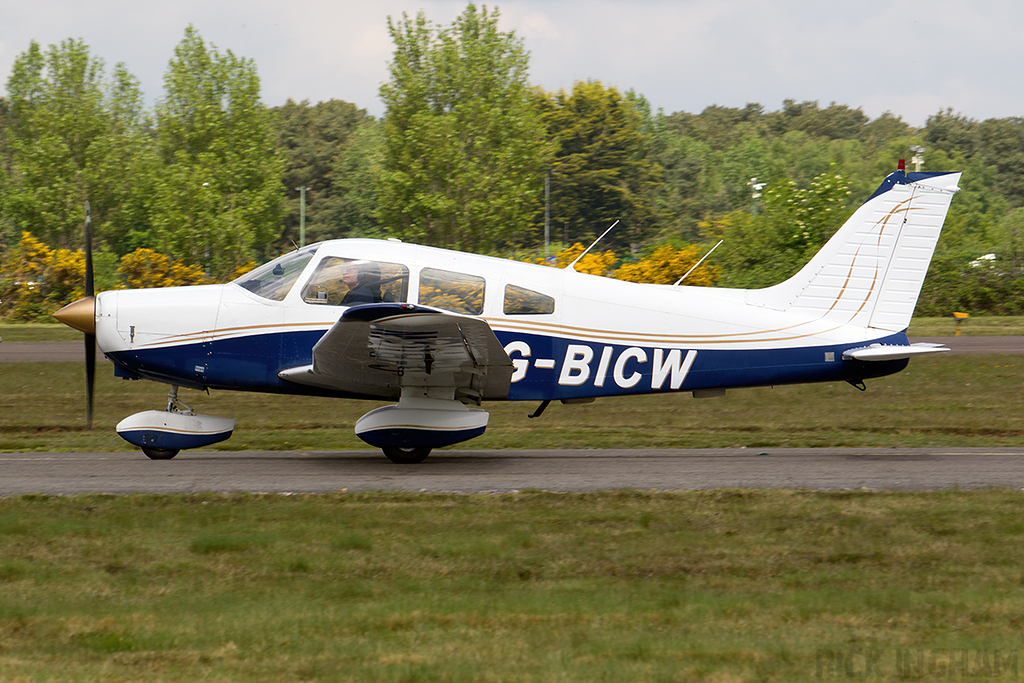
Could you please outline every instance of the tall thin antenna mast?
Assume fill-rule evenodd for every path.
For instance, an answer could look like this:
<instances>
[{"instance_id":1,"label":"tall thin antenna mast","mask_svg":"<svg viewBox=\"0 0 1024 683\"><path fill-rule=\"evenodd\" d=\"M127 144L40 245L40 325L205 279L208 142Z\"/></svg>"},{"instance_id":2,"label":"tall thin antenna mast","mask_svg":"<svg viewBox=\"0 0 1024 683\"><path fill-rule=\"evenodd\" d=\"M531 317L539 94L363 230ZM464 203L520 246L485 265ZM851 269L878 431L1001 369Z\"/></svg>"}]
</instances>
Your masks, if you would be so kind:
<instances>
[{"instance_id":1,"label":"tall thin antenna mast","mask_svg":"<svg viewBox=\"0 0 1024 683\"><path fill-rule=\"evenodd\" d=\"M574 266L602 239L621 221L616 220L611 226L586 249L571 263L565 268L569 270L575 270Z\"/></svg>"},{"instance_id":2,"label":"tall thin antenna mast","mask_svg":"<svg viewBox=\"0 0 1024 683\"><path fill-rule=\"evenodd\" d=\"M677 286L689 275L702 263L710 256L712 252L720 246L725 240L721 240L713 247L693 266L678 280L675 282L673 286Z\"/></svg>"}]
</instances>

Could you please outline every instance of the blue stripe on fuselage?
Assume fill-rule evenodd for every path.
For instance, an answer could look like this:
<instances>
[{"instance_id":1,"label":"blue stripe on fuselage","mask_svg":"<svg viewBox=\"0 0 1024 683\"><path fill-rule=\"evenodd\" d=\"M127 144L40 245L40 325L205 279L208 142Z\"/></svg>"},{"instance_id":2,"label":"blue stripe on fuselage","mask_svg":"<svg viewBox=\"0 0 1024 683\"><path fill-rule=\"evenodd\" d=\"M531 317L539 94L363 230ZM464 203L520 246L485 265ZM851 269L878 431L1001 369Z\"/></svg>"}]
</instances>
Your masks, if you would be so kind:
<instances>
[{"instance_id":1,"label":"blue stripe on fuselage","mask_svg":"<svg viewBox=\"0 0 1024 683\"><path fill-rule=\"evenodd\" d=\"M323 392L282 380L277 375L282 369L311 364L313 347L327 330L307 330L291 332L245 336L209 342L107 353L112 361L143 378L199 389L228 389L277 393L322 394Z\"/></svg>"},{"instance_id":2,"label":"blue stripe on fuselage","mask_svg":"<svg viewBox=\"0 0 1024 683\"><path fill-rule=\"evenodd\" d=\"M516 365L509 400L552 400L668 391L779 385L812 382L868 379L898 372L908 365L906 360L879 362L843 361L843 351L873 343L908 344L905 334L896 334L867 342L828 346L755 350L679 349L579 341L565 338L497 331L496 335ZM203 343L108 353L111 359L128 372L144 378L188 387L293 394L352 396L287 382L278 377L279 371L312 363L312 348L326 331L312 330L248 336Z\"/></svg>"},{"instance_id":3,"label":"blue stripe on fuselage","mask_svg":"<svg viewBox=\"0 0 1024 683\"><path fill-rule=\"evenodd\" d=\"M908 344L905 334L896 334L868 342L828 346L755 350L677 349L599 343L498 331L497 335L516 366L509 396L511 400L566 399L669 391L780 385L824 381L859 380L891 374L906 368L907 360L870 363L843 360L843 351L877 342L885 344Z\"/></svg>"}]
</instances>

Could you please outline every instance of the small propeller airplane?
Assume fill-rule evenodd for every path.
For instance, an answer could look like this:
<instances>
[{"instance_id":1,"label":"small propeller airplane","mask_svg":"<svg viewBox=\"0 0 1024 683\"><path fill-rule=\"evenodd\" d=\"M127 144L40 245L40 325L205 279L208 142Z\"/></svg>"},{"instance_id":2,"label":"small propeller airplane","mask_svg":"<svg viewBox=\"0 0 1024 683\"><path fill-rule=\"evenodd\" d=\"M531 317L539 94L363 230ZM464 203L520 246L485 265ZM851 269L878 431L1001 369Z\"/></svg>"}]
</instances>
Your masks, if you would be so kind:
<instances>
[{"instance_id":1,"label":"small propeller airplane","mask_svg":"<svg viewBox=\"0 0 1024 683\"><path fill-rule=\"evenodd\" d=\"M395 463L421 463L432 450L481 436L489 422L484 400L541 401L530 417L538 417L551 401L582 404L603 396L686 391L697 397L722 396L726 389L843 380L863 389L865 380L899 372L913 356L950 350L938 344L909 343L906 330L961 173L906 172L902 163L799 272L776 286L752 290L630 283L577 272L387 240L351 239L325 241L290 252L227 284L93 293L91 259L87 259L87 296L56 313L57 319L85 333L90 417L96 343L120 377L170 384L166 409L140 412L118 423L116 432L154 459L172 459L179 451L227 440L235 427L231 419L196 414L178 399L178 387L398 401L364 414L355 425L356 434Z\"/></svg>"}]
</instances>

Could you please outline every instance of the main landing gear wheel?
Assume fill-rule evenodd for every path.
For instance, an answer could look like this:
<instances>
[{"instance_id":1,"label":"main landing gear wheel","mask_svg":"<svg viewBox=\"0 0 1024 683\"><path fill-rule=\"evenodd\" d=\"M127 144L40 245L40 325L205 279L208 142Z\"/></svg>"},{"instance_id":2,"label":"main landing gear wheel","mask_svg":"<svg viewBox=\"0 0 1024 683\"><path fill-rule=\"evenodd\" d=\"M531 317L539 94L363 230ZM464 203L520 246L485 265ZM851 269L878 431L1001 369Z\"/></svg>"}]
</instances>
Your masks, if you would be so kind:
<instances>
[{"instance_id":1,"label":"main landing gear wheel","mask_svg":"<svg viewBox=\"0 0 1024 683\"><path fill-rule=\"evenodd\" d=\"M416 464L422 462L428 456L432 449L425 447L410 448L388 447L383 447L382 450L385 456L394 463L399 464Z\"/></svg>"},{"instance_id":2,"label":"main landing gear wheel","mask_svg":"<svg viewBox=\"0 0 1024 683\"><path fill-rule=\"evenodd\" d=\"M174 458L180 451L180 449L167 449L147 447L143 446L142 449L143 453L151 459L158 460L168 460Z\"/></svg>"}]
</instances>

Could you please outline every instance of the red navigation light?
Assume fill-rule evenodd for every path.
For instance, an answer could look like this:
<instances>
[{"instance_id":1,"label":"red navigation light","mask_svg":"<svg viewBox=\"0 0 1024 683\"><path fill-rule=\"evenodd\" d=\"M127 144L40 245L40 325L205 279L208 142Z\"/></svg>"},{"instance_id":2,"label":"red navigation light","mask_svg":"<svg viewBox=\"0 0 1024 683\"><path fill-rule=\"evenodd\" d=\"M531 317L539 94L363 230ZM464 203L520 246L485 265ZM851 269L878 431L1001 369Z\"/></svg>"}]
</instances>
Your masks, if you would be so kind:
<instances>
[{"instance_id":1,"label":"red navigation light","mask_svg":"<svg viewBox=\"0 0 1024 683\"><path fill-rule=\"evenodd\" d=\"M901 171L905 172L906 170L906 164L905 159L899 159L898 164L898 171Z\"/></svg>"}]
</instances>

